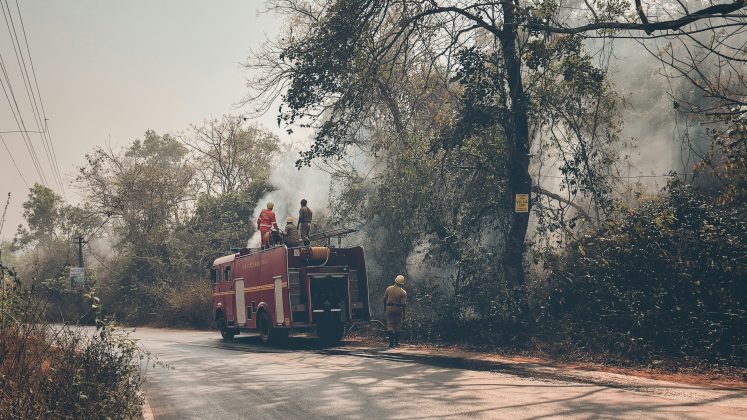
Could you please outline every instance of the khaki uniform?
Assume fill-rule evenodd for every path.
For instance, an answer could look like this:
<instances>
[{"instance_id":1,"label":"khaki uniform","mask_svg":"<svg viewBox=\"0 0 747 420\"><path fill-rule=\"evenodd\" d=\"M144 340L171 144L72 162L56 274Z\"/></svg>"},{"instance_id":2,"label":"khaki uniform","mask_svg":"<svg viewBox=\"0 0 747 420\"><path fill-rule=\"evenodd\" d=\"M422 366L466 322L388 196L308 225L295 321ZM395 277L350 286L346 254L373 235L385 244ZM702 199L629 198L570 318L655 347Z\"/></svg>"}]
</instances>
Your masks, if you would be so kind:
<instances>
[{"instance_id":1,"label":"khaki uniform","mask_svg":"<svg viewBox=\"0 0 747 420\"><path fill-rule=\"evenodd\" d=\"M287 247L297 247L301 245L301 240L299 232L295 225L291 223L286 225L284 236L284 241Z\"/></svg>"},{"instance_id":2,"label":"khaki uniform","mask_svg":"<svg viewBox=\"0 0 747 420\"><path fill-rule=\"evenodd\" d=\"M306 206L302 206L299 212L298 227L300 231L300 235L301 239L305 244L310 242L309 236L313 214L313 212Z\"/></svg>"},{"instance_id":3,"label":"khaki uniform","mask_svg":"<svg viewBox=\"0 0 747 420\"><path fill-rule=\"evenodd\" d=\"M402 326L404 311L407 301L407 292L400 286L395 284L390 286L386 289L384 298L386 305L387 331L392 332L399 333Z\"/></svg>"}]
</instances>

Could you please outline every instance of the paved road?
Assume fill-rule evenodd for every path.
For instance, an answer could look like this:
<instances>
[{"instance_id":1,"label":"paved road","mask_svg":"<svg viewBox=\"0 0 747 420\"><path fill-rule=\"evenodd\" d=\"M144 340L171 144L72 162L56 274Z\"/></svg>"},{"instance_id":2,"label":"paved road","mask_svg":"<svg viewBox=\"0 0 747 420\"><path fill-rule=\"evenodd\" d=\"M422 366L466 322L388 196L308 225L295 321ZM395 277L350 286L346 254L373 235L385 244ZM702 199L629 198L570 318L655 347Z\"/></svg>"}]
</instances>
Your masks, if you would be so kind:
<instances>
[{"instance_id":1,"label":"paved road","mask_svg":"<svg viewBox=\"0 0 747 420\"><path fill-rule=\"evenodd\" d=\"M451 368L416 361L408 356L395 354L385 349L347 349L328 351L318 348L312 339L294 339L287 349L263 348L256 337L238 337L234 343L222 343L217 333L142 328L132 334L167 367L149 368L145 391L154 419L234 419L399 418L406 419L473 418L538 419L547 418L745 418L747 392L697 389L663 382L648 384L658 392L642 392L624 387L517 376L512 374Z\"/></svg>"}]
</instances>

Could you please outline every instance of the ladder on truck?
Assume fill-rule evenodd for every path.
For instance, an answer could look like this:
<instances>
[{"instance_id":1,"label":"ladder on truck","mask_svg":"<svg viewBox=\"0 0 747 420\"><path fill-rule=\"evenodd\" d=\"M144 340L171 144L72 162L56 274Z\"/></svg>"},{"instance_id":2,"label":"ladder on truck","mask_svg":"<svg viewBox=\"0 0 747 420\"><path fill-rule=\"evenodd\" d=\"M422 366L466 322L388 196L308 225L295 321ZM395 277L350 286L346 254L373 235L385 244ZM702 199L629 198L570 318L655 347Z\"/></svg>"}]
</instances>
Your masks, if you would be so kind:
<instances>
[{"instance_id":1,"label":"ladder on truck","mask_svg":"<svg viewBox=\"0 0 747 420\"><path fill-rule=\"evenodd\" d=\"M348 235L357 232L357 229L345 228L337 228L339 229L334 229L310 235L309 239L312 241L323 241L326 239L327 246L331 246L331 242L332 238L337 238L337 248L341 247L342 239Z\"/></svg>"}]
</instances>

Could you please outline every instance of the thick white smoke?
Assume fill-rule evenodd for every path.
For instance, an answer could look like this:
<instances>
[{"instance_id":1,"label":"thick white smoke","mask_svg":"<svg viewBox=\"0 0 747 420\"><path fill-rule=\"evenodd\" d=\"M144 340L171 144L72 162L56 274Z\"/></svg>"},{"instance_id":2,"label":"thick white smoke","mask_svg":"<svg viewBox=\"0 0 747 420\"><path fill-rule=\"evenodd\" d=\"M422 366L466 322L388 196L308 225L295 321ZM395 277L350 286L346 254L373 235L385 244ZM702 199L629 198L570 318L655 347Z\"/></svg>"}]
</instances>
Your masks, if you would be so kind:
<instances>
[{"instance_id":1,"label":"thick white smoke","mask_svg":"<svg viewBox=\"0 0 747 420\"><path fill-rule=\"evenodd\" d=\"M308 202L308 206L313 212L315 220L319 220L320 216L325 213L329 205L329 190L331 177L328 173L314 167L305 167L298 169L294 164L298 156L297 152L288 146L271 171L270 182L276 189L265 195L259 202L253 213L252 223L255 224L260 213L266 206L269 201L274 203L274 211L280 228L284 228L286 217L291 216L297 220L300 207L300 201L305 198ZM261 242L259 232L255 232L247 243L247 247L259 247Z\"/></svg>"}]
</instances>

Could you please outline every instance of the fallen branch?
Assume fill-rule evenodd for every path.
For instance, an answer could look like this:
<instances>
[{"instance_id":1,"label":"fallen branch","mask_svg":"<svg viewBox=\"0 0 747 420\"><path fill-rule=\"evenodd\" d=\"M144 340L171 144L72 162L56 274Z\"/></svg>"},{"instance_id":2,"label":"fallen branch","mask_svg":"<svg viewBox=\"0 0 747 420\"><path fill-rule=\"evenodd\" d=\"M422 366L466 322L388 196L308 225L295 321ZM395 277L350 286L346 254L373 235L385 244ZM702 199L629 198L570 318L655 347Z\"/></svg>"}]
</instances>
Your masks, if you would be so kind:
<instances>
[{"instance_id":1,"label":"fallen branch","mask_svg":"<svg viewBox=\"0 0 747 420\"><path fill-rule=\"evenodd\" d=\"M546 196L550 198L566 204L576 209L583 218L589 221L592 220L588 213L580 206L567 199L562 197L543 188L536 185L532 187L532 191Z\"/></svg>"}]
</instances>

